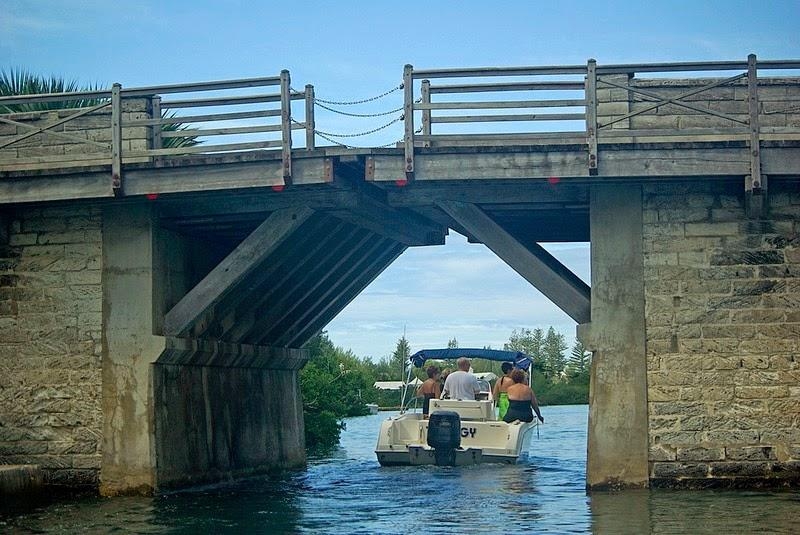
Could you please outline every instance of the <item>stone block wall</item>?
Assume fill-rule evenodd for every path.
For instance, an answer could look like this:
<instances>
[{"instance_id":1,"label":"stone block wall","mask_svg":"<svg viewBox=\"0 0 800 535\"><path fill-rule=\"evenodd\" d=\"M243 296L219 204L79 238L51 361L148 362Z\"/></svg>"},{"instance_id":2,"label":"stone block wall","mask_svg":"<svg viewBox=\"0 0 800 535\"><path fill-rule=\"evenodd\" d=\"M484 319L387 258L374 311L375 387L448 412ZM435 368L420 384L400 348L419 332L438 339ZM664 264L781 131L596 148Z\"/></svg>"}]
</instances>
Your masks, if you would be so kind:
<instances>
[{"instance_id":1,"label":"stone block wall","mask_svg":"<svg viewBox=\"0 0 800 535\"><path fill-rule=\"evenodd\" d=\"M0 464L33 464L42 466L52 484L96 485L100 463L100 445L102 437L101 378L101 332L102 310L101 274L102 252L101 214L97 208L85 206L76 208L20 209L7 217L7 244L0 244Z\"/></svg>"},{"instance_id":2,"label":"stone block wall","mask_svg":"<svg viewBox=\"0 0 800 535\"><path fill-rule=\"evenodd\" d=\"M93 164L109 164L111 155L111 108L107 107L47 129L60 135L56 136L48 133L39 133L0 149L0 170L7 171L54 168ZM124 159L126 153L147 150L150 146L151 134L148 127L125 127L125 122L150 118L146 99L122 99L122 150ZM61 121L81 110L69 109L3 115L5 118L25 125L12 125L0 122L0 144L30 132L35 128L45 128L50 124ZM92 144L87 141L105 144L107 148ZM125 161L141 161L137 159Z\"/></svg>"},{"instance_id":3,"label":"stone block wall","mask_svg":"<svg viewBox=\"0 0 800 535\"><path fill-rule=\"evenodd\" d=\"M699 92L681 99L699 109L691 109L675 104L666 104L650 109L654 101L640 94L603 83L604 79L619 85L626 85L657 95L663 99L676 98L685 93L698 90L704 86L713 83L715 79L629 79L626 75L600 76L597 89L598 111L598 122L601 126L630 112L648 109L644 112L599 130L599 138L606 129L675 130L705 128L746 128L749 123L748 90L746 79ZM763 139L769 139L770 128L800 127L800 111L796 104L800 97L800 85L796 79L784 78L761 78L758 85L759 111L759 123ZM702 110L720 113L744 122L744 124L706 113ZM673 138L665 137L649 137L647 141L669 141ZM749 139L746 132L741 139Z\"/></svg>"},{"instance_id":4,"label":"stone block wall","mask_svg":"<svg viewBox=\"0 0 800 535\"><path fill-rule=\"evenodd\" d=\"M768 482L800 481L800 190L795 183L772 182L769 218L761 221L746 219L742 181L722 182L644 186L644 275L645 279L650 482L655 485L680 482L748 485Z\"/></svg>"}]
</instances>

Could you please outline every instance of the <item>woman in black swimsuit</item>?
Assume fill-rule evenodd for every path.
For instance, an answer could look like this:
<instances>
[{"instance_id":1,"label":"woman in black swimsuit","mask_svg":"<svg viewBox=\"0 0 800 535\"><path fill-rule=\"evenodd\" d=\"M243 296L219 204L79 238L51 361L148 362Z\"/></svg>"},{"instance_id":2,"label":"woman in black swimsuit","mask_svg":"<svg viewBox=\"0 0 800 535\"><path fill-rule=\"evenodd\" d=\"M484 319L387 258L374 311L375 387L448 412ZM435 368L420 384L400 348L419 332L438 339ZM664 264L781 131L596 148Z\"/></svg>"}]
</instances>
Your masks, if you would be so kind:
<instances>
[{"instance_id":1,"label":"woman in black swimsuit","mask_svg":"<svg viewBox=\"0 0 800 535\"><path fill-rule=\"evenodd\" d=\"M440 371L438 367L434 366L429 366L426 371L429 378L421 384L417 391L417 397L423 397L423 418L428 419L430 400L434 398L438 399L441 394L441 387L439 381Z\"/></svg>"},{"instance_id":2,"label":"woman in black swimsuit","mask_svg":"<svg viewBox=\"0 0 800 535\"><path fill-rule=\"evenodd\" d=\"M544 424L544 419L541 414L539 408L535 395L530 387L525 384L525 373L521 370L516 369L512 371L510 377L515 383L508 387L507 392L509 403L509 407L502 421L509 423L518 420L525 422L529 422L533 421L533 412L535 412L538 419Z\"/></svg>"}]
</instances>

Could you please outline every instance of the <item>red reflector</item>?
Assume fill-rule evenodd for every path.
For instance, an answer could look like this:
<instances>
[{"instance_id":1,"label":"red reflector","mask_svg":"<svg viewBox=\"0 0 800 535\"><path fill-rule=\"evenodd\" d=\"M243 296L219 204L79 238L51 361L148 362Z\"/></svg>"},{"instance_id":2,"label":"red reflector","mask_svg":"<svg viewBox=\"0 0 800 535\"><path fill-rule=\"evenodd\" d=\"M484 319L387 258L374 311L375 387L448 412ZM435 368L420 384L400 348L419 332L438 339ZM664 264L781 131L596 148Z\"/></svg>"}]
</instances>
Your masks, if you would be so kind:
<instances>
[{"instance_id":1,"label":"red reflector","mask_svg":"<svg viewBox=\"0 0 800 535\"><path fill-rule=\"evenodd\" d=\"M547 180L549 184L556 184L560 182L560 178L552 176L547 179Z\"/></svg>"},{"instance_id":2,"label":"red reflector","mask_svg":"<svg viewBox=\"0 0 800 535\"><path fill-rule=\"evenodd\" d=\"M403 187L407 185L408 184L408 180L406 179L400 179L395 181L395 185L398 187Z\"/></svg>"},{"instance_id":3,"label":"red reflector","mask_svg":"<svg viewBox=\"0 0 800 535\"><path fill-rule=\"evenodd\" d=\"M273 191L280 192L284 190L285 189L285 185L273 185L271 188Z\"/></svg>"},{"instance_id":4,"label":"red reflector","mask_svg":"<svg viewBox=\"0 0 800 535\"><path fill-rule=\"evenodd\" d=\"M149 193L145 195L146 199L152 201L157 199L159 195L156 193Z\"/></svg>"}]
</instances>

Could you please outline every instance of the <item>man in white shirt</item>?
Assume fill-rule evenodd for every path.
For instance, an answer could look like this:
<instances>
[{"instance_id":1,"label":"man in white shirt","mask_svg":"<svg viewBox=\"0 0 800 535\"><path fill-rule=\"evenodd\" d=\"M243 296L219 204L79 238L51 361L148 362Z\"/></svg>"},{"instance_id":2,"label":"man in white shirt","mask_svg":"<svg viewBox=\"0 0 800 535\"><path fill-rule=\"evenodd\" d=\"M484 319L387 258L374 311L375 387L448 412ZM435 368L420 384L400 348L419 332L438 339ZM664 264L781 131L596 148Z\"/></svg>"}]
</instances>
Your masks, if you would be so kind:
<instances>
[{"instance_id":1,"label":"man in white shirt","mask_svg":"<svg viewBox=\"0 0 800 535\"><path fill-rule=\"evenodd\" d=\"M469 359L462 357L457 360L458 370L449 374L445 381L441 396L442 399L475 400L477 395L480 391L480 387L476 378L473 374L469 373L470 365Z\"/></svg>"}]
</instances>

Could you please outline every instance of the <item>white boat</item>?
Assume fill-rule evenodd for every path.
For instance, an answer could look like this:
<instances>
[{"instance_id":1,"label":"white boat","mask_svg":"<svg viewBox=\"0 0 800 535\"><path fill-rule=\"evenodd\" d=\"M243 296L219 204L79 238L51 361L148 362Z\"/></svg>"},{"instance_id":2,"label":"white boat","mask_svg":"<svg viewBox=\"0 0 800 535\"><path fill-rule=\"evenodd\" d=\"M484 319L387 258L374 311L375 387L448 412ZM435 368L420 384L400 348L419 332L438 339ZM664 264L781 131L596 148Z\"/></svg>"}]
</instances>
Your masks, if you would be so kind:
<instances>
[{"instance_id":1,"label":"white boat","mask_svg":"<svg viewBox=\"0 0 800 535\"><path fill-rule=\"evenodd\" d=\"M478 400L430 399L430 417L426 420L420 412L402 410L400 415L388 419L382 422L375 451L379 463L384 466L433 464L460 465L487 463L516 463L520 456L527 452L532 432L539 422L506 422L497 420L491 390L486 382L485 391L478 395ZM527 370L531 358L523 353L480 349L453 349L449 350L424 350L412 356L410 361L420 368L428 358L449 359L464 356L514 362ZM403 395L404 407L407 393L407 388Z\"/></svg>"},{"instance_id":2,"label":"white boat","mask_svg":"<svg viewBox=\"0 0 800 535\"><path fill-rule=\"evenodd\" d=\"M367 403L366 406L369 411L370 414L378 414L379 410L379 405L374 403Z\"/></svg>"}]
</instances>

